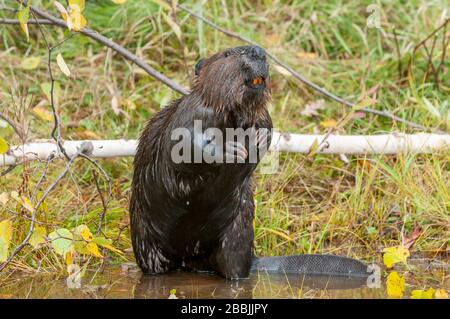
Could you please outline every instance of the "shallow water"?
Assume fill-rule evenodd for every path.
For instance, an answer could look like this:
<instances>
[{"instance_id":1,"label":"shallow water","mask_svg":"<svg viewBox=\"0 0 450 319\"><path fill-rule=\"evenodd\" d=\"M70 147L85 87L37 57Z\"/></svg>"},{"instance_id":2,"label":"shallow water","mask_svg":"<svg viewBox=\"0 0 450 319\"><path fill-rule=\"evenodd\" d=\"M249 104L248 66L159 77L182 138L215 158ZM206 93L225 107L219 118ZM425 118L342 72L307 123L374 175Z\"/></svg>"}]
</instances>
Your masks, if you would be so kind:
<instances>
[{"instance_id":1,"label":"shallow water","mask_svg":"<svg viewBox=\"0 0 450 319\"><path fill-rule=\"evenodd\" d=\"M208 273L193 273L178 271L163 275L153 276L143 275L134 264L123 264L122 266L108 267L98 272L87 272L79 281L69 280L66 275L25 274L16 272L0 280L0 298L169 298L171 289L176 289L176 297L181 298L386 298L385 279L381 278L379 288L368 288L366 278L269 274L265 273L252 273L249 279L234 281L226 280L216 275ZM423 278L414 277L407 278L407 282L416 282L416 288L412 285L407 285L407 290L429 287L449 289L445 285L447 276L446 271L435 273L431 271L423 273L427 275ZM409 292L405 291L405 296L409 296Z\"/></svg>"}]
</instances>

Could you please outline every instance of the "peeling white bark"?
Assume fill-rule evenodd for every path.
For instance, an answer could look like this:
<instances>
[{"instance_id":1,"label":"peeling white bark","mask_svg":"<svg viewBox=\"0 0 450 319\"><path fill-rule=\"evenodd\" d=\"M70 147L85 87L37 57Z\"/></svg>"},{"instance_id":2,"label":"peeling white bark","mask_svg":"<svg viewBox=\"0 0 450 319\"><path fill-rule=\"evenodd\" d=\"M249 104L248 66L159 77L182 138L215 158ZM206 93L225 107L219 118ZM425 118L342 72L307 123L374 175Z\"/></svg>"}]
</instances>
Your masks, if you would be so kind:
<instances>
[{"instance_id":1,"label":"peeling white bark","mask_svg":"<svg viewBox=\"0 0 450 319\"><path fill-rule=\"evenodd\" d=\"M277 150L282 152L309 153L313 144L318 142L319 146L317 153L332 154L377 154L418 153L428 153L438 150L448 150L450 146L450 134L428 134L422 133L409 135L397 133L367 136L335 135L329 135L323 143L325 135L305 135L286 133L274 133L271 150ZM48 139L11 147L7 154L0 155L0 166L12 165L35 160L47 160L51 154L58 157L64 156L58 150L56 144ZM68 155L72 157L83 142L92 142L92 151L89 155L94 158L106 158L126 156L135 156L137 140L121 140L65 141L63 145Z\"/></svg>"}]
</instances>

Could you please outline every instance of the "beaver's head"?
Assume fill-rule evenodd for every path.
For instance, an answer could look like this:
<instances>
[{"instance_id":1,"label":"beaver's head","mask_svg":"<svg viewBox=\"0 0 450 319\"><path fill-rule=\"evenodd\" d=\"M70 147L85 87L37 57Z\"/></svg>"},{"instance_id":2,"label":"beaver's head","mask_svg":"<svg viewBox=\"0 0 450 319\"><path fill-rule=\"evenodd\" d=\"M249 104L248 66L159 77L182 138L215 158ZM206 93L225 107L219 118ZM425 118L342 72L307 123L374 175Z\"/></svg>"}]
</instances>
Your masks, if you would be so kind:
<instances>
[{"instance_id":1,"label":"beaver's head","mask_svg":"<svg viewBox=\"0 0 450 319\"><path fill-rule=\"evenodd\" d=\"M218 111L225 111L231 109L241 108L251 112L256 112L255 108L264 107L266 102L270 97L270 92L268 87L269 81L269 66L266 60L266 55L265 50L257 46L242 46L228 49L227 49L208 58L200 60L195 67L195 72L196 78L192 89L193 93L200 94L204 104L214 108Z\"/></svg>"}]
</instances>

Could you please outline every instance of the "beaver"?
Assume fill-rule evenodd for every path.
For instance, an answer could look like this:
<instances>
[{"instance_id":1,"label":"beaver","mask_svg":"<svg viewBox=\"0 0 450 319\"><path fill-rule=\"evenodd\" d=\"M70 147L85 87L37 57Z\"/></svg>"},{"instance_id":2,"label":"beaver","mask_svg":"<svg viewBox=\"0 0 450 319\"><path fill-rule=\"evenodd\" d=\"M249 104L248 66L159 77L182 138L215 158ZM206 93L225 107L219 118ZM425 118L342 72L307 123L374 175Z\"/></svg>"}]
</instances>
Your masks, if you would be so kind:
<instances>
[{"instance_id":1,"label":"beaver","mask_svg":"<svg viewBox=\"0 0 450 319\"><path fill-rule=\"evenodd\" d=\"M254 237L253 224L255 206L253 197L252 174L271 142L272 121L266 106L271 99L269 67L264 49L257 46L242 46L227 49L199 61L195 66L195 75L190 93L172 102L148 121L140 137L134 161L134 173L131 187L130 218L132 244L136 261L145 274L157 274L177 269L214 271L224 277L231 279L248 277L250 270L261 269L280 271L280 265L284 265L282 270L289 270L298 266L304 270L305 259L284 259L254 259L253 244ZM229 129L252 131L245 138L228 137L227 133ZM175 159L174 150L184 137L184 147L179 153L183 160ZM227 137L219 139L217 135L205 134L210 129L214 129ZM175 139L173 133L181 128L185 132ZM202 129L198 131L195 126L199 121ZM313 256L312 265L317 261ZM199 161L196 152L201 154Z\"/></svg>"}]
</instances>

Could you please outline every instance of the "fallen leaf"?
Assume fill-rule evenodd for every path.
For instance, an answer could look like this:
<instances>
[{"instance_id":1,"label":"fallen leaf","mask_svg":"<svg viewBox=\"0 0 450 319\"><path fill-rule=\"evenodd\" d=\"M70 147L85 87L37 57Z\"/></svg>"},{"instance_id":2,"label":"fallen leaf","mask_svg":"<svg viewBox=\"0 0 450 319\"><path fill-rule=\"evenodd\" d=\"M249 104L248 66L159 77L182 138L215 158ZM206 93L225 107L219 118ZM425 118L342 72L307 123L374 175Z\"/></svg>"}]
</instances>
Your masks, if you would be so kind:
<instances>
[{"instance_id":1,"label":"fallen leaf","mask_svg":"<svg viewBox=\"0 0 450 319\"><path fill-rule=\"evenodd\" d=\"M391 297L401 298L403 295L404 291L404 287L405 281L403 276L398 275L398 273L394 271L388 275L386 282L387 294L387 295Z\"/></svg>"},{"instance_id":2,"label":"fallen leaf","mask_svg":"<svg viewBox=\"0 0 450 319\"><path fill-rule=\"evenodd\" d=\"M446 290L441 288L442 289L437 289L435 293L435 298L438 299L448 299L448 294Z\"/></svg>"},{"instance_id":3,"label":"fallen leaf","mask_svg":"<svg viewBox=\"0 0 450 319\"><path fill-rule=\"evenodd\" d=\"M329 119L321 122L319 123L325 128L331 128L336 127L337 123L337 121L333 119Z\"/></svg>"},{"instance_id":4,"label":"fallen leaf","mask_svg":"<svg viewBox=\"0 0 450 319\"><path fill-rule=\"evenodd\" d=\"M82 130L84 131L79 131L76 133L79 138L81 139L90 140L97 140L102 138L95 133L89 130Z\"/></svg>"},{"instance_id":5,"label":"fallen leaf","mask_svg":"<svg viewBox=\"0 0 450 319\"><path fill-rule=\"evenodd\" d=\"M48 122L53 122L54 118L53 113L46 109L45 107L41 106L37 106L33 108L32 111L39 119Z\"/></svg>"},{"instance_id":6,"label":"fallen leaf","mask_svg":"<svg viewBox=\"0 0 450 319\"><path fill-rule=\"evenodd\" d=\"M31 70L36 69L39 65L41 61L41 58L39 57L27 57L29 58L24 58L21 62L21 68L25 70Z\"/></svg>"},{"instance_id":7,"label":"fallen leaf","mask_svg":"<svg viewBox=\"0 0 450 319\"><path fill-rule=\"evenodd\" d=\"M419 238L422 233L420 227L414 227L414 228L410 236L408 236L403 239L402 246L408 249L410 249L418 238Z\"/></svg>"},{"instance_id":8,"label":"fallen leaf","mask_svg":"<svg viewBox=\"0 0 450 319\"><path fill-rule=\"evenodd\" d=\"M429 288L429 289L425 291L423 290L413 290L411 293L411 298L414 299L433 299L434 291L434 289L433 288Z\"/></svg>"},{"instance_id":9,"label":"fallen leaf","mask_svg":"<svg viewBox=\"0 0 450 319\"><path fill-rule=\"evenodd\" d=\"M402 246L394 246L396 247L391 247L383 249L384 254L383 257L383 261L387 268L392 268L394 264L401 262L406 263L407 258L411 255L408 249Z\"/></svg>"},{"instance_id":10,"label":"fallen leaf","mask_svg":"<svg viewBox=\"0 0 450 319\"><path fill-rule=\"evenodd\" d=\"M297 57L303 60L313 60L317 58L318 57L316 53L310 52L304 52L302 51L297 53Z\"/></svg>"},{"instance_id":11,"label":"fallen leaf","mask_svg":"<svg viewBox=\"0 0 450 319\"><path fill-rule=\"evenodd\" d=\"M266 41L272 46L272 45L276 45L279 44L280 40L280 38L278 34L271 34L266 37Z\"/></svg>"},{"instance_id":12,"label":"fallen leaf","mask_svg":"<svg viewBox=\"0 0 450 319\"><path fill-rule=\"evenodd\" d=\"M171 289L169 293L170 293L170 294L168 298L169 299L178 299L177 295L176 297L176 291L177 293L176 289Z\"/></svg>"}]
</instances>

